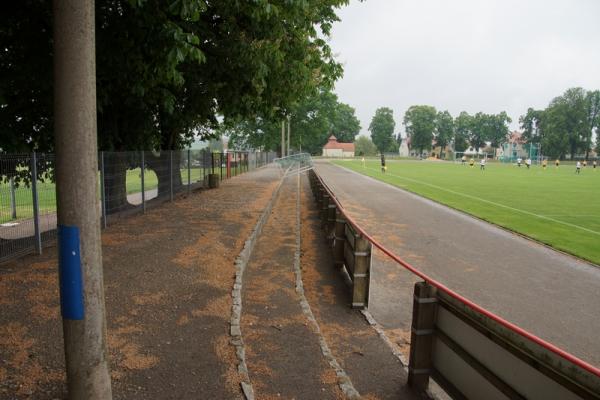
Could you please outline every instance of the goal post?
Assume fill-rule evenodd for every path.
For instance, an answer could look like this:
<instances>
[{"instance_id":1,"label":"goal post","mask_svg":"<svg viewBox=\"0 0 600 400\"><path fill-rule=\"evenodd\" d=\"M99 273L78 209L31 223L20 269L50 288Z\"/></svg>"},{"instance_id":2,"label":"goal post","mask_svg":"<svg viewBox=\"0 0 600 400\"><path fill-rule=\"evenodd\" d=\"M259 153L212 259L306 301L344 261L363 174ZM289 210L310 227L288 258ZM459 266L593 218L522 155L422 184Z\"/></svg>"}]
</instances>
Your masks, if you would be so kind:
<instances>
[{"instance_id":1,"label":"goal post","mask_svg":"<svg viewBox=\"0 0 600 400\"><path fill-rule=\"evenodd\" d=\"M485 159L487 160L491 158L489 153L485 152L480 152L476 153L470 152L455 152L453 158L454 162L457 163L461 163L463 160L463 156L465 157L465 161L467 164L472 157L475 161L480 161L481 159Z\"/></svg>"}]
</instances>

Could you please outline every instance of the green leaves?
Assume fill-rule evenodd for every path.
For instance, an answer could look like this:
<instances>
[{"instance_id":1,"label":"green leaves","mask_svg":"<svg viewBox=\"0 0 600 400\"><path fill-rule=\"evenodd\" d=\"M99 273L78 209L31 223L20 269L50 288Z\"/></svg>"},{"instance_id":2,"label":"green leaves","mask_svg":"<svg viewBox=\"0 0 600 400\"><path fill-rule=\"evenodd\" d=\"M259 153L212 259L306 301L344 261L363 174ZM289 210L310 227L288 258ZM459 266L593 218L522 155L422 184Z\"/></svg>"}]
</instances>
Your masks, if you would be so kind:
<instances>
[{"instance_id":1,"label":"green leaves","mask_svg":"<svg viewBox=\"0 0 600 400\"><path fill-rule=\"evenodd\" d=\"M360 135L355 142L355 156L373 156L377 155L378 150L377 148L370 138L366 136Z\"/></svg>"},{"instance_id":2,"label":"green leaves","mask_svg":"<svg viewBox=\"0 0 600 400\"><path fill-rule=\"evenodd\" d=\"M436 145L441 147L443 149L453 140L454 136L454 121L452 117L448 111L441 111L437 113L435 121L435 135Z\"/></svg>"},{"instance_id":3,"label":"green leaves","mask_svg":"<svg viewBox=\"0 0 600 400\"><path fill-rule=\"evenodd\" d=\"M342 74L342 67L334 58L330 48L325 40L332 23L337 20L336 8L348 2L344 0L225 0L209 2L198 0L108 0L96 2L97 93L99 145L104 150L120 150L185 145L197 131L208 136L220 116L233 120L264 118L271 120L289 113L304 99L318 95L321 89L330 88ZM0 108L1 142L5 151L52 150L52 71L51 2L17 2L0 16L0 46L4 51L0 64L0 98L4 99ZM345 123L340 129L350 135L357 124Z\"/></svg>"},{"instance_id":4,"label":"green leaves","mask_svg":"<svg viewBox=\"0 0 600 400\"><path fill-rule=\"evenodd\" d=\"M291 147L296 150L300 150L314 154L320 154L323 146L327 141L328 136L333 134L342 142L352 142L361 128L353 108L346 104L340 103L336 95L329 90L321 89L317 94L308 96L300 100L288 110L291 124ZM233 121L227 120L221 132L230 137L230 144L236 148L245 149L250 148L270 150L278 150L280 145L281 129L281 122L288 118L275 115Z\"/></svg>"},{"instance_id":5,"label":"green leaves","mask_svg":"<svg viewBox=\"0 0 600 400\"><path fill-rule=\"evenodd\" d=\"M519 121L524 132L524 137L531 142L540 143L545 154L551 157L562 158L568 153L572 158L582 151L587 159L593 145L592 140L593 132L597 130L600 124L600 91L587 91L581 88L569 88L564 94L553 99L545 110L536 110L529 108L526 114L520 117Z\"/></svg>"},{"instance_id":6,"label":"green leaves","mask_svg":"<svg viewBox=\"0 0 600 400\"><path fill-rule=\"evenodd\" d=\"M375 114L373 117L369 126L369 130L371 133L371 139L381 154L389 150L394 144L395 140L394 136L395 122L393 116L393 111L387 107L382 107L377 109Z\"/></svg>"},{"instance_id":7,"label":"green leaves","mask_svg":"<svg viewBox=\"0 0 600 400\"><path fill-rule=\"evenodd\" d=\"M411 143L412 147L418 149L420 154L425 150L431 149L434 136L434 132L436 128L436 120L437 112L434 107L426 105L416 105L410 107L405 113L403 122L405 126L407 135L411 138Z\"/></svg>"}]
</instances>

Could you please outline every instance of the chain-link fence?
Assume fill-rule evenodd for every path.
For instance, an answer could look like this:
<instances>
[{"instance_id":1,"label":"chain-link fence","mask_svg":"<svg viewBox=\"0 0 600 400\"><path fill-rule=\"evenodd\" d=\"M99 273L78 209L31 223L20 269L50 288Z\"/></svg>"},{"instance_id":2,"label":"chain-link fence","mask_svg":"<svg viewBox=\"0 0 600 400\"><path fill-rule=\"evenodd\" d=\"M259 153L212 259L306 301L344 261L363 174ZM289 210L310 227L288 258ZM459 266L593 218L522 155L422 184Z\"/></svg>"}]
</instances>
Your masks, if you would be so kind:
<instances>
[{"instance_id":1,"label":"chain-link fence","mask_svg":"<svg viewBox=\"0 0 600 400\"><path fill-rule=\"evenodd\" d=\"M272 152L213 152L207 149L200 150L100 152L98 170L98 205L104 228L114 218L120 218L131 213L142 212L148 207L170 200L180 193L188 193L199 188L208 187L208 174L216 174L221 180L247 172L272 162L276 155ZM56 210L56 193L54 179L54 154L0 154L0 262L32 252L41 253L43 247L53 242L56 238L57 215Z\"/></svg>"}]
</instances>

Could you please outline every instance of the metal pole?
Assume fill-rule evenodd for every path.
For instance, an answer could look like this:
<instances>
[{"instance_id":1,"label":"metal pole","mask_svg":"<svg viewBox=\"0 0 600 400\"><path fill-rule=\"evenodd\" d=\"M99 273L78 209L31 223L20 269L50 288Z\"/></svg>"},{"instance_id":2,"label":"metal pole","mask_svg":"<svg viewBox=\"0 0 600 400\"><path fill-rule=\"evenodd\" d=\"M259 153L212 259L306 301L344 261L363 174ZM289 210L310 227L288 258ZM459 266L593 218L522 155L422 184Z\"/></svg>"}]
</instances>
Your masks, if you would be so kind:
<instances>
[{"instance_id":1,"label":"metal pole","mask_svg":"<svg viewBox=\"0 0 600 400\"><path fill-rule=\"evenodd\" d=\"M170 183L170 201L173 201L173 171L174 173L173 164L173 150L170 150L169 153L169 163Z\"/></svg>"},{"instance_id":2,"label":"metal pole","mask_svg":"<svg viewBox=\"0 0 600 400\"><path fill-rule=\"evenodd\" d=\"M100 179L101 203L102 223L102 227L105 228L107 227L106 202L105 181L105 167L104 152L100 152Z\"/></svg>"},{"instance_id":3,"label":"metal pole","mask_svg":"<svg viewBox=\"0 0 600 400\"><path fill-rule=\"evenodd\" d=\"M290 117L288 114L287 123L287 128L288 126L287 134L287 154L289 157L290 153L290 144L291 126Z\"/></svg>"},{"instance_id":4,"label":"metal pole","mask_svg":"<svg viewBox=\"0 0 600 400\"><path fill-rule=\"evenodd\" d=\"M32 189L33 211L34 233L35 242L36 250L38 254L42 254L42 245L40 228L39 213L39 207L37 187L37 157L35 151L31 157L31 185Z\"/></svg>"},{"instance_id":5,"label":"metal pole","mask_svg":"<svg viewBox=\"0 0 600 400\"><path fill-rule=\"evenodd\" d=\"M188 164L187 162L188 176L188 196L191 192L191 151L189 148L187 151L187 158Z\"/></svg>"},{"instance_id":6,"label":"metal pole","mask_svg":"<svg viewBox=\"0 0 600 400\"><path fill-rule=\"evenodd\" d=\"M145 156L144 151L141 151L141 176L140 174L141 182L141 191L142 205L143 213L147 212L146 211L145 190Z\"/></svg>"},{"instance_id":7,"label":"metal pole","mask_svg":"<svg viewBox=\"0 0 600 400\"><path fill-rule=\"evenodd\" d=\"M285 155L285 123L282 119L281 130L281 157L284 157Z\"/></svg>"},{"instance_id":8,"label":"metal pole","mask_svg":"<svg viewBox=\"0 0 600 400\"><path fill-rule=\"evenodd\" d=\"M56 156L56 174L59 250L59 273L65 349L67 386L69 399L107 400L112 398L107 347L100 220L100 212L97 206L98 174L95 39L95 8L93 0L53 0L54 125Z\"/></svg>"},{"instance_id":9,"label":"metal pole","mask_svg":"<svg viewBox=\"0 0 600 400\"><path fill-rule=\"evenodd\" d=\"M10 184L10 192L11 212L11 218L13 219L17 219L16 201L15 188L14 181L14 177L11 177L9 182Z\"/></svg>"}]
</instances>

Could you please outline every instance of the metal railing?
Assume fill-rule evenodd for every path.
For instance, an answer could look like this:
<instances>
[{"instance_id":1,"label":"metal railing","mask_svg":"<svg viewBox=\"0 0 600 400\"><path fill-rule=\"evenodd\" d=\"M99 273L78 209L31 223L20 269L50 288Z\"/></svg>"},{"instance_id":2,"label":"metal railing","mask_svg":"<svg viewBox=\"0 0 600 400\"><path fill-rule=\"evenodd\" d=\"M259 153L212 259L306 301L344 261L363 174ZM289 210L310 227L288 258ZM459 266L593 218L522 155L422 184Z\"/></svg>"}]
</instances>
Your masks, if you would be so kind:
<instances>
[{"instance_id":1,"label":"metal railing","mask_svg":"<svg viewBox=\"0 0 600 400\"><path fill-rule=\"evenodd\" d=\"M272 152L250 152L244 151L212 152L207 149L196 150L100 152L98 156L98 207L102 225L106 227L111 219L138 212L144 212L146 208L172 199L180 193L189 193L194 189L208 187L208 174L217 174L221 180L247 172L272 162L276 155ZM54 154L33 153L29 154L0 154L0 262L32 252L42 253L43 247L53 243L56 238L56 193L54 181Z\"/></svg>"},{"instance_id":2,"label":"metal railing","mask_svg":"<svg viewBox=\"0 0 600 400\"><path fill-rule=\"evenodd\" d=\"M301 173L309 170L313 168L313 163L311 155L307 153L299 153L291 155L279 158L276 158L272 161L276 164L279 165L282 171L286 171L286 174L295 173Z\"/></svg>"},{"instance_id":3,"label":"metal railing","mask_svg":"<svg viewBox=\"0 0 600 400\"><path fill-rule=\"evenodd\" d=\"M319 207L322 224L332 247L335 265L346 269L352 281L352 307L364 308L368 306L372 249L376 248L390 259L424 281L415 283L411 333L408 384L420 392L428 389L430 376L453 398L485 398L600 399L600 369L559 348L476 304L420 271L384 246L365 231L344 208L330 188L314 170L309 173L311 186Z\"/></svg>"}]
</instances>

